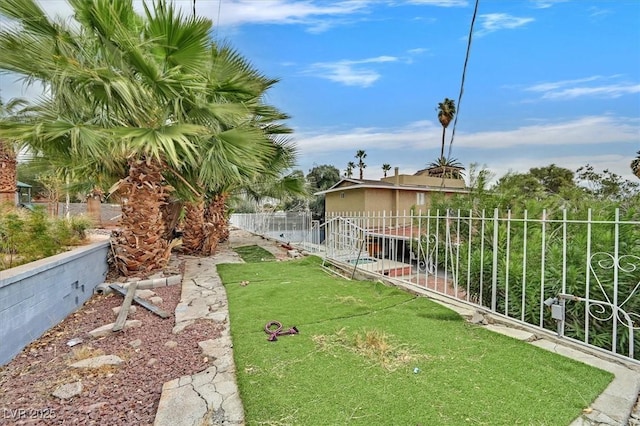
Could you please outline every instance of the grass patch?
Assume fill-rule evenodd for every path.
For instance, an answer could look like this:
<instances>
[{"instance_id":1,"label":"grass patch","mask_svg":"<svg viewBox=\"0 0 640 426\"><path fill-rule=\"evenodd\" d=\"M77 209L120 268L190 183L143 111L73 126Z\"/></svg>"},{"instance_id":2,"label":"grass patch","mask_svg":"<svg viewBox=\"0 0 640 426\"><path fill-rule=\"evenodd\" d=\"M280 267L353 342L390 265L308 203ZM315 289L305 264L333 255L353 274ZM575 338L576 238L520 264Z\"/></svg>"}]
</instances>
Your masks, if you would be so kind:
<instances>
[{"instance_id":1,"label":"grass patch","mask_svg":"<svg viewBox=\"0 0 640 426\"><path fill-rule=\"evenodd\" d=\"M552 425L568 424L602 392L612 378L611 374L470 324L448 309L426 299L377 282L344 280L324 273L318 258L310 257L301 260L256 264L235 264L217 265L228 295L238 382L248 425L425 425L429 424L448 425ZM301 334L281 337L275 342L269 342L263 326L271 320L280 321L285 329L296 325ZM250 280L251 286L237 285L245 280Z\"/></svg>"},{"instance_id":2,"label":"grass patch","mask_svg":"<svg viewBox=\"0 0 640 426\"><path fill-rule=\"evenodd\" d=\"M242 246L233 249L246 263L254 263L275 260L275 256L270 252L263 248L257 245L252 245L248 246Z\"/></svg>"}]
</instances>

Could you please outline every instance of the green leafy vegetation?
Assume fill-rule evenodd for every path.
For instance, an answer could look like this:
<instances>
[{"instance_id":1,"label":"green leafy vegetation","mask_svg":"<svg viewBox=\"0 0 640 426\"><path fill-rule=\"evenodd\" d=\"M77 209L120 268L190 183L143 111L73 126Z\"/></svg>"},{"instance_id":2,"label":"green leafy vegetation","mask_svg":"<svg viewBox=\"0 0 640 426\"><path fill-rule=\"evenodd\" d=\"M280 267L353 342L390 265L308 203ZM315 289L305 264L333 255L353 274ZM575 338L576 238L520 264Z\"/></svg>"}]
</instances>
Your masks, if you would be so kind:
<instances>
[{"instance_id":1,"label":"green leafy vegetation","mask_svg":"<svg viewBox=\"0 0 640 426\"><path fill-rule=\"evenodd\" d=\"M43 209L39 207L32 211L24 209L17 209L11 206L0 206L0 271L60 253L66 250L68 246L78 245L86 238L85 231L91 227L91 222L88 218L80 217L74 217L68 220L50 218Z\"/></svg>"},{"instance_id":2,"label":"green leafy vegetation","mask_svg":"<svg viewBox=\"0 0 640 426\"><path fill-rule=\"evenodd\" d=\"M381 424L502 425L527 424L570 424L602 391L613 378L610 374L465 322L458 314L429 300L377 282L344 280L325 273L318 258L310 257L296 261L219 265L218 269L228 295L238 382L248 424L361 425ZM264 328L269 321L280 321L285 329L296 326L300 334L279 336L276 342L270 342Z\"/></svg>"},{"instance_id":3,"label":"green leafy vegetation","mask_svg":"<svg viewBox=\"0 0 640 426\"><path fill-rule=\"evenodd\" d=\"M557 328L549 310L540 305L544 299L564 293L595 300L614 301L628 313L640 312L640 296L637 292L637 285L640 281L640 197L637 184L625 180L610 172L597 173L589 166L579 169L577 177L569 170L552 165L547 167L534 169L525 174L512 174L502 177L492 189L486 191L478 184L469 195L433 199L431 214L448 211L456 217L454 226L445 220L436 221L432 219L433 233L442 236L452 233L459 238L459 276L463 288L468 284L471 298L488 307L491 303L493 273L497 276L496 310L534 324L541 324L552 331ZM615 316L610 307L591 306L587 316L585 302L576 301L566 305L566 335L584 341L588 332L588 343L624 354L629 355L629 330L622 316L614 334ZM445 246L441 243L437 257L440 268L445 266ZM494 209L498 209L498 220L479 221L479 217L494 218ZM495 272L492 267L495 252L499 261ZM636 333L633 346L640 347L640 336ZM617 246L619 267L615 267L614 254ZM614 224L616 208L619 212L619 225ZM640 358L638 350L631 357ZM525 210L529 221L523 221ZM586 222L590 217L592 224L588 227ZM476 182L483 182L482 175Z\"/></svg>"}]
</instances>

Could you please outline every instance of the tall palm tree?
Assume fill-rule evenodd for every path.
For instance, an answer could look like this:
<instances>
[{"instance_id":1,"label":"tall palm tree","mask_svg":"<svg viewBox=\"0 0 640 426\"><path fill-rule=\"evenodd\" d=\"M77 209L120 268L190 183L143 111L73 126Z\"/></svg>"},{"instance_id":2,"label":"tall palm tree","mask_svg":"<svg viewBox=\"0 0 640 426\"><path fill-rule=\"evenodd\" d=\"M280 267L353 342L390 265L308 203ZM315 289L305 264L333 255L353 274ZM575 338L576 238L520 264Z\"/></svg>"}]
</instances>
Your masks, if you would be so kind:
<instances>
[{"instance_id":1,"label":"tall palm tree","mask_svg":"<svg viewBox=\"0 0 640 426\"><path fill-rule=\"evenodd\" d=\"M358 161L357 165L359 169L359 177L361 181L363 178L363 171L365 167L366 169L366 164L364 163L364 159L367 155L365 151L363 150L358 150L355 156L355 158L359 160Z\"/></svg>"},{"instance_id":2,"label":"tall palm tree","mask_svg":"<svg viewBox=\"0 0 640 426\"><path fill-rule=\"evenodd\" d=\"M353 170L355 169L356 165L354 162L350 161L350 163L349 161L345 170L345 175L347 178L351 178L353 174Z\"/></svg>"},{"instance_id":3,"label":"tall palm tree","mask_svg":"<svg viewBox=\"0 0 640 426\"><path fill-rule=\"evenodd\" d=\"M455 104L454 100L445 97L443 101L438 104L438 119L441 124L443 129L442 134L441 150L439 159L444 159L445 138L446 130L450 123L453 119L455 115L456 111Z\"/></svg>"},{"instance_id":4,"label":"tall palm tree","mask_svg":"<svg viewBox=\"0 0 640 426\"><path fill-rule=\"evenodd\" d=\"M630 166L634 174L639 178L640 178L640 151L637 152L637 157L631 162Z\"/></svg>"},{"instance_id":5,"label":"tall palm tree","mask_svg":"<svg viewBox=\"0 0 640 426\"><path fill-rule=\"evenodd\" d=\"M188 252L206 255L213 253L219 240L224 240L228 233L227 223L226 200L232 192L251 187L256 191L261 191L281 178L284 171L295 164L295 148L282 136L291 133L291 129L279 123L289 117L273 107L265 104L262 100L265 94L277 81L263 76L244 58L228 46L217 47L213 46L211 52L211 62L203 71L209 87L215 89L205 93L209 102L221 102L234 103L244 106L242 112L217 123L221 129L230 128L203 143L204 159L192 173L182 174L196 187L206 188L199 195L194 210L190 211L192 204L187 204L186 220L184 224L183 247ZM250 140L239 138L243 133L252 136ZM220 166L228 163L232 166L227 170ZM195 114L196 121L202 117ZM228 148L234 148L231 154Z\"/></svg>"},{"instance_id":6,"label":"tall palm tree","mask_svg":"<svg viewBox=\"0 0 640 426\"><path fill-rule=\"evenodd\" d=\"M15 199L17 190L17 164L16 153L13 142L7 139L0 139L0 204L7 203L15 203ZM3 103L1 98L0 101L0 117L4 117L10 114L11 108Z\"/></svg>"},{"instance_id":7,"label":"tall palm tree","mask_svg":"<svg viewBox=\"0 0 640 426\"><path fill-rule=\"evenodd\" d=\"M391 165L387 163L386 163L382 165L382 169L384 174L385 179L387 176L387 172L391 170Z\"/></svg>"}]
</instances>

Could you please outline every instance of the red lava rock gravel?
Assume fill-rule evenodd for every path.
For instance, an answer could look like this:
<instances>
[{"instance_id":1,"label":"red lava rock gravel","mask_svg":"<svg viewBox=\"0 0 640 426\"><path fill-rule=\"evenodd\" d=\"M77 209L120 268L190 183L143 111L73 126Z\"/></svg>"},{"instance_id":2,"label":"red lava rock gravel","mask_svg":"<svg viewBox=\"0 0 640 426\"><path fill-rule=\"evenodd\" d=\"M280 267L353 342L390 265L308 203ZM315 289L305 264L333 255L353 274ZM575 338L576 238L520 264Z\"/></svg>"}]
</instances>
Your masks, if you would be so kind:
<instances>
[{"instance_id":1,"label":"red lava rock gravel","mask_svg":"<svg viewBox=\"0 0 640 426\"><path fill-rule=\"evenodd\" d=\"M100 338L93 339L86 333L100 326L115 322L116 317L111 308L122 305L123 297L118 295L94 296L81 308L27 347L8 364L0 368L0 424L42 424L115 425L149 425L153 423L164 382L201 371L212 365L212 361L201 354L198 342L220 336L220 327L210 321L200 320L176 335L172 334L175 308L180 299L181 285L152 289L164 302L158 307L172 314L170 318L162 319L140 306L128 319L141 320L142 327L131 328ZM76 369L68 366L75 361L97 355L116 355L123 359L123 363L117 366L104 366L97 369ZM82 393L68 400L61 400L51 394L61 385L81 381ZM72 347L66 344L73 338L82 338L84 342Z\"/></svg>"}]
</instances>

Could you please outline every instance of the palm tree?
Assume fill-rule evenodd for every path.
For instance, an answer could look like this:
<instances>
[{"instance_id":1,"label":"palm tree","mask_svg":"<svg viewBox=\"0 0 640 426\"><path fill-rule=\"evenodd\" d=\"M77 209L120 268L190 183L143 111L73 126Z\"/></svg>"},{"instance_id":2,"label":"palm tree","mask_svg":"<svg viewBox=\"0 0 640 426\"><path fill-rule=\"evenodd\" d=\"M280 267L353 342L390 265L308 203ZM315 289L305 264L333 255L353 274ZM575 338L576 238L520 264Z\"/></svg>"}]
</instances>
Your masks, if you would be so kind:
<instances>
[{"instance_id":1,"label":"palm tree","mask_svg":"<svg viewBox=\"0 0 640 426\"><path fill-rule=\"evenodd\" d=\"M17 162L16 153L13 142L7 139L0 139L0 204L7 203L15 203L15 199L17 190ZM13 109L12 105L5 105L0 98L0 117L4 117L11 114Z\"/></svg>"},{"instance_id":2,"label":"palm tree","mask_svg":"<svg viewBox=\"0 0 640 426\"><path fill-rule=\"evenodd\" d=\"M263 192L280 185L286 189L292 182L283 176L284 172L295 164L295 149L283 135L291 133L291 129L279 123L289 117L276 109L261 102L265 94L277 81L263 76L250 65L248 61L227 45L220 48L213 46L211 52L212 61L204 71L209 86L216 89L206 94L211 103L224 100L229 104L243 105L244 110L232 117L228 117L217 125L226 130L216 137L205 141L203 160L192 173L186 173L187 179L196 187L206 188L196 198L195 211L190 211L192 204L188 202L183 238L183 248L189 252L205 255L213 254L220 240L225 240L228 235L226 201L233 192L241 190Z\"/></svg>"},{"instance_id":3,"label":"palm tree","mask_svg":"<svg viewBox=\"0 0 640 426\"><path fill-rule=\"evenodd\" d=\"M639 178L640 178L640 151L637 152L637 157L633 160L632 161L630 166L634 174Z\"/></svg>"},{"instance_id":4,"label":"palm tree","mask_svg":"<svg viewBox=\"0 0 640 426\"><path fill-rule=\"evenodd\" d=\"M353 169L355 169L356 165L354 162L350 161L349 163L348 161L347 167L345 170L345 175L347 178L351 178L353 174Z\"/></svg>"},{"instance_id":5,"label":"palm tree","mask_svg":"<svg viewBox=\"0 0 640 426\"><path fill-rule=\"evenodd\" d=\"M445 137L446 129L455 116L456 110L454 101L446 97L442 102L438 104L438 119L441 124L443 129L442 134L442 141L441 146L440 159L443 159L444 157Z\"/></svg>"},{"instance_id":6,"label":"palm tree","mask_svg":"<svg viewBox=\"0 0 640 426\"><path fill-rule=\"evenodd\" d=\"M0 69L16 72L45 83L49 95L31 109L31 121L20 125L0 124L0 134L27 141L36 152L47 153L54 149L66 151L77 163L85 159L101 159L106 170L128 170L115 189L119 190L125 200L121 223L123 230L114 237L115 253L121 272L126 275L153 270L166 264L170 250L170 244L163 238L164 226L161 207L173 189L166 179L204 164L216 147L222 147L213 157L226 159L218 165L219 175L243 168L228 161L229 156L237 158L254 151L266 158L271 154L255 144L255 126L238 126L248 118L247 106L225 100L212 103L215 91L224 91L224 87L212 86L202 72L212 60L210 32L212 22L202 19L185 19L164 1L159 0L153 12L145 5L145 16L135 15L131 0L115 2L71 0L78 25L53 24L34 0L8 0L0 3L0 14L21 23L0 32ZM254 154L246 158L244 165L256 162ZM23 55L34 59L25 61Z\"/></svg>"},{"instance_id":7,"label":"palm tree","mask_svg":"<svg viewBox=\"0 0 640 426\"><path fill-rule=\"evenodd\" d=\"M358 164L357 165L359 169L360 174L359 175L360 180L364 179L363 178L363 171L365 167L366 169L366 165L363 160L366 158L366 152L363 150L358 150L355 156L358 160Z\"/></svg>"},{"instance_id":8,"label":"palm tree","mask_svg":"<svg viewBox=\"0 0 640 426\"><path fill-rule=\"evenodd\" d=\"M384 174L385 179L387 176L387 172L391 170L391 165L387 163L386 163L382 165L382 169Z\"/></svg>"}]
</instances>

